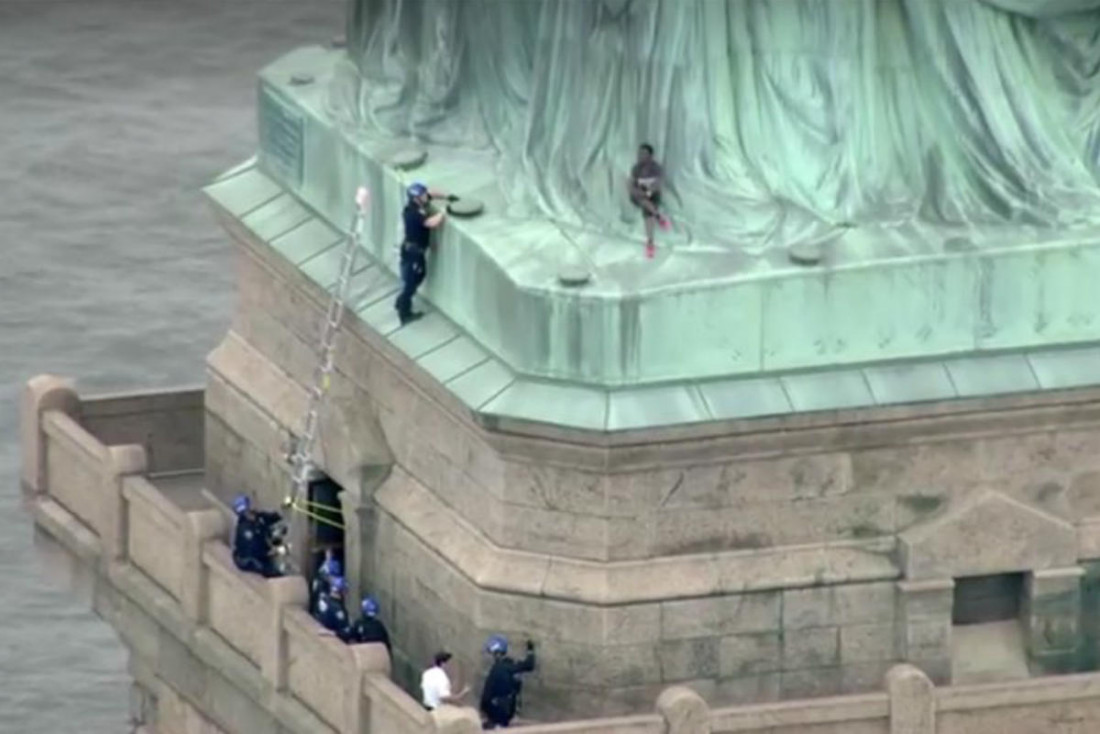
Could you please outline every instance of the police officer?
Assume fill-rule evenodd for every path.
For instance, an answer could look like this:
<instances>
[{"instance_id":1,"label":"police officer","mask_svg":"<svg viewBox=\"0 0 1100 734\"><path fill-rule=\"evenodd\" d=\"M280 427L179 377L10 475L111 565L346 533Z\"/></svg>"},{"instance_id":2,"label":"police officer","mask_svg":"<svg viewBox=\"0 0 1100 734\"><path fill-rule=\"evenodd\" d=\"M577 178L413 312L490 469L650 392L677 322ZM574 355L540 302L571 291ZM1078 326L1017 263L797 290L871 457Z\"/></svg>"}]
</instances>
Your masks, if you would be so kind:
<instances>
[{"instance_id":1,"label":"police officer","mask_svg":"<svg viewBox=\"0 0 1100 734\"><path fill-rule=\"evenodd\" d=\"M317 604L321 596L329 593L332 579L342 575L342 570L339 561L328 551L310 586L310 594L309 605L310 613L315 615L317 611Z\"/></svg>"},{"instance_id":2,"label":"police officer","mask_svg":"<svg viewBox=\"0 0 1100 734\"><path fill-rule=\"evenodd\" d=\"M250 498L242 493L233 500L233 508L237 518L233 547L233 558L236 565L240 570L261 574L265 577L280 576L273 560L270 539L271 528L282 519L278 513L253 510Z\"/></svg>"},{"instance_id":3,"label":"police officer","mask_svg":"<svg viewBox=\"0 0 1100 734\"><path fill-rule=\"evenodd\" d=\"M347 587L345 579L341 576L336 576L331 579L329 590L320 596L317 603L317 610L314 617L325 629L334 634L343 641L347 642L350 637L350 630L348 617L344 603L344 597Z\"/></svg>"},{"instance_id":4,"label":"police officer","mask_svg":"<svg viewBox=\"0 0 1100 734\"><path fill-rule=\"evenodd\" d=\"M517 661L507 656L508 642L503 636L495 635L487 640L486 651L493 656L493 662L485 681L480 702L480 709L485 718L483 729L487 730L508 727L516 713L522 686L519 675L534 670L535 666L534 644L529 639L526 643L526 657L521 661Z\"/></svg>"},{"instance_id":5,"label":"police officer","mask_svg":"<svg viewBox=\"0 0 1100 734\"><path fill-rule=\"evenodd\" d=\"M379 605L375 598L369 595L362 598L361 605L361 615L352 626L349 640L352 644L375 643L383 643L392 659L392 650L388 631L384 624L378 619Z\"/></svg>"},{"instance_id":6,"label":"police officer","mask_svg":"<svg viewBox=\"0 0 1100 734\"><path fill-rule=\"evenodd\" d=\"M422 317L424 313L413 311L413 297L426 276L427 263L426 256L431 244L430 239L431 231L441 226L447 216L444 209L431 213L430 204L433 198L445 198L449 201L456 201L457 197L444 195L438 192L432 193L423 183L413 183L407 190L407 203L403 213L405 238L400 250L400 267L403 286L395 304L401 324L405 325Z\"/></svg>"}]
</instances>

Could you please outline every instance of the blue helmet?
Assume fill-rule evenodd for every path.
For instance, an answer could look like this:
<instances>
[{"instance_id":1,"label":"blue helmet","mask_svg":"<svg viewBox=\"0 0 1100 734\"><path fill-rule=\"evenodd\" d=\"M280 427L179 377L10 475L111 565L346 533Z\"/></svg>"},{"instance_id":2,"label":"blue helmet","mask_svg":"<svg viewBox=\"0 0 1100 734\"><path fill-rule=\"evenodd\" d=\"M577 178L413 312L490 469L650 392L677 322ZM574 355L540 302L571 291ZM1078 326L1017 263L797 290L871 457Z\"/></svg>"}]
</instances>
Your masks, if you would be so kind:
<instances>
[{"instance_id":1,"label":"blue helmet","mask_svg":"<svg viewBox=\"0 0 1100 734\"><path fill-rule=\"evenodd\" d=\"M330 582L330 588L333 593L345 593L347 589L347 583L343 576L334 576Z\"/></svg>"},{"instance_id":2,"label":"blue helmet","mask_svg":"<svg viewBox=\"0 0 1100 734\"><path fill-rule=\"evenodd\" d=\"M234 511L237 515L243 514L251 509L251 500L247 495L241 494L234 498L232 506Z\"/></svg>"},{"instance_id":3,"label":"blue helmet","mask_svg":"<svg viewBox=\"0 0 1100 734\"><path fill-rule=\"evenodd\" d=\"M418 198L428 194L428 187L422 183L417 182L410 185L407 190L407 194L410 199Z\"/></svg>"},{"instance_id":4,"label":"blue helmet","mask_svg":"<svg viewBox=\"0 0 1100 734\"><path fill-rule=\"evenodd\" d=\"M333 578L342 576L342 570L340 562L334 558L329 557L325 560L320 567L319 572L322 576Z\"/></svg>"},{"instance_id":5,"label":"blue helmet","mask_svg":"<svg viewBox=\"0 0 1100 734\"><path fill-rule=\"evenodd\" d=\"M500 635L491 635L487 641L485 648L488 653L495 654L503 654L507 653L508 645L507 639Z\"/></svg>"},{"instance_id":6,"label":"blue helmet","mask_svg":"<svg viewBox=\"0 0 1100 734\"><path fill-rule=\"evenodd\" d=\"M379 605L376 599L372 596L367 596L363 597L361 604L361 609L363 614L368 617L376 617L379 612Z\"/></svg>"}]
</instances>

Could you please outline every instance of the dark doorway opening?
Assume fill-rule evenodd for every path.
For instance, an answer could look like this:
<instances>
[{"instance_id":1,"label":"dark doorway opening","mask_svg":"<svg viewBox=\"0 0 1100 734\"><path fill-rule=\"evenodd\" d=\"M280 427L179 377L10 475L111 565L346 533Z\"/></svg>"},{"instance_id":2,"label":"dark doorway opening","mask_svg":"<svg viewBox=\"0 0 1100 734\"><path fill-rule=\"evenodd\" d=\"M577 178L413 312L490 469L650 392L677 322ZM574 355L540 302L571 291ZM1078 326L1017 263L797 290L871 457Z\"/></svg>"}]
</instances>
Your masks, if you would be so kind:
<instances>
[{"instance_id":1,"label":"dark doorway opening","mask_svg":"<svg viewBox=\"0 0 1100 734\"><path fill-rule=\"evenodd\" d=\"M988 576L961 578L955 580L952 616L952 625L970 625L1019 619L1024 591L1024 573L1013 573Z\"/></svg>"},{"instance_id":2,"label":"dark doorway opening","mask_svg":"<svg viewBox=\"0 0 1100 734\"><path fill-rule=\"evenodd\" d=\"M314 575L325 557L326 552L331 551L347 575L348 571L345 566L344 547L345 543L344 524L340 495L344 488L327 476L322 476L308 484L309 553L310 579Z\"/></svg>"}]
</instances>

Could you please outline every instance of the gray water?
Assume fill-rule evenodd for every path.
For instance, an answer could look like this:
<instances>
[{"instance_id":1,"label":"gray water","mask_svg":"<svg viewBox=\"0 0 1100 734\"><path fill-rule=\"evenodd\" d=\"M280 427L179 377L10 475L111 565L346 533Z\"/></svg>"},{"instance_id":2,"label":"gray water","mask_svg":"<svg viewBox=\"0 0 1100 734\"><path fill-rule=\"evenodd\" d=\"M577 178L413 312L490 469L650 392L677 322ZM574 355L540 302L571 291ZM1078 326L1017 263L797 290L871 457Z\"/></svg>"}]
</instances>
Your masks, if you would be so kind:
<instances>
[{"instance_id":1,"label":"gray water","mask_svg":"<svg viewBox=\"0 0 1100 734\"><path fill-rule=\"evenodd\" d=\"M45 372L76 377L85 393L198 384L203 380L203 359L226 331L233 300L233 265L227 237L218 229L198 190L216 174L251 155L255 146L255 72L266 63L294 46L327 42L342 30L343 2L333 0L0 0L0 487L0 732L110 734L129 731L126 655L112 630L47 573L19 493L18 391L28 377Z\"/></svg>"}]
</instances>

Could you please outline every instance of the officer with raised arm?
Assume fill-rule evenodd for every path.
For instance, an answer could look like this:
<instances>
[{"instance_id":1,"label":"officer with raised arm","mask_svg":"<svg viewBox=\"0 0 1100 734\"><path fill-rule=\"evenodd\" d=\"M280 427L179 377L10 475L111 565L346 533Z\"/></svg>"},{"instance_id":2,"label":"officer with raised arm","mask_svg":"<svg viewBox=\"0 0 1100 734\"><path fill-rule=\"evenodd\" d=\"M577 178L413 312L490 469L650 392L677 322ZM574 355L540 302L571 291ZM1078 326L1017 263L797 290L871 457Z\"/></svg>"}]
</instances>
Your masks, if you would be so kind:
<instances>
[{"instance_id":1,"label":"officer with raised arm","mask_svg":"<svg viewBox=\"0 0 1100 734\"><path fill-rule=\"evenodd\" d=\"M485 718L484 729L488 730L508 727L517 712L522 685L519 675L535 670L535 661L534 644L529 639L526 643L526 655L523 660L517 661L507 655L508 649L508 640L501 635L492 635L487 642L486 651L493 657L493 662L485 681L480 702L480 709Z\"/></svg>"},{"instance_id":2,"label":"officer with raised arm","mask_svg":"<svg viewBox=\"0 0 1100 734\"><path fill-rule=\"evenodd\" d=\"M427 275L427 254L431 245L431 232L443 224L447 214L444 209L432 210L431 203L433 199L444 199L451 202L457 201L458 197L446 195L438 191L430 190L423 183L415 183L407 188L407 203L403 213L404 227L404 241L401 246L400 265L402 289L396 300L395 305L401 324L405 325L422 317L424 313L413 311L413 297Z\"/></svg>"}]
</instances>

